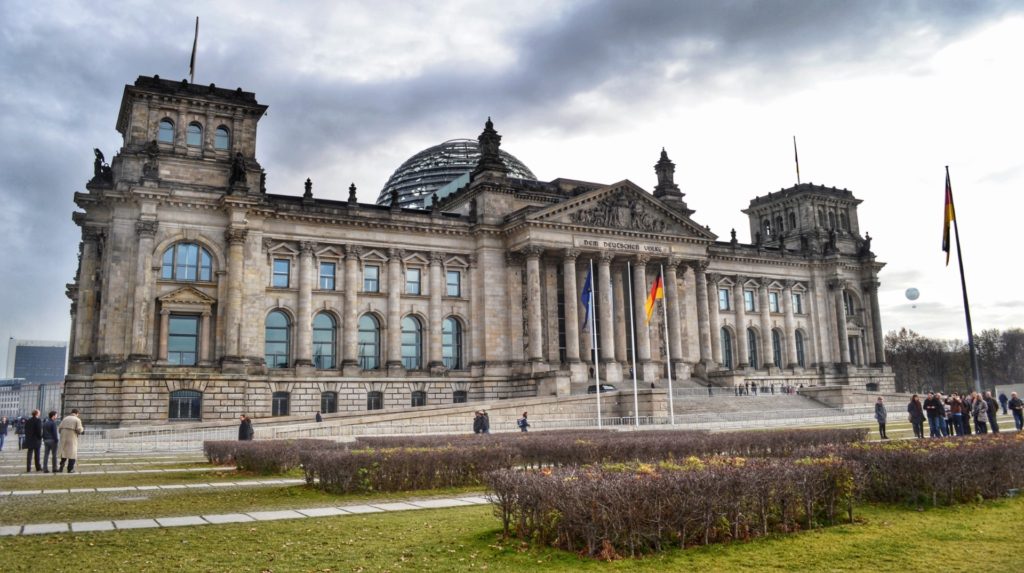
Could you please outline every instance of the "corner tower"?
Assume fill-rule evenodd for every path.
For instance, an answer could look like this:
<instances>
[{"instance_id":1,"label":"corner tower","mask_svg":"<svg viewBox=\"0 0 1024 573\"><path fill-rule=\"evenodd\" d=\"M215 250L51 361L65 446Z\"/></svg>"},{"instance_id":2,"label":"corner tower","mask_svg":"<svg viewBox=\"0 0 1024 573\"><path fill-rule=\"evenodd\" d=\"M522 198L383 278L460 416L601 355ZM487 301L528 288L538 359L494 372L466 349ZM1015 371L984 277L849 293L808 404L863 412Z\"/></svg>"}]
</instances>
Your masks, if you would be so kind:
<instances>
[{"instance_id":1,"label":"corner tower","mask_svg":"<svg viewBox=\"0 0 1024 573\"><path fill-rule=\"evenodd\" d=\"M784 247L788 250L797 250L808 254L820 255L837 253L855 255L870 253L870 239L860 235L857 207L862 201L847 190L806 183L754 198L743 212L748 215L751 243L772 247Z\"/></svg>"}]
</instances>

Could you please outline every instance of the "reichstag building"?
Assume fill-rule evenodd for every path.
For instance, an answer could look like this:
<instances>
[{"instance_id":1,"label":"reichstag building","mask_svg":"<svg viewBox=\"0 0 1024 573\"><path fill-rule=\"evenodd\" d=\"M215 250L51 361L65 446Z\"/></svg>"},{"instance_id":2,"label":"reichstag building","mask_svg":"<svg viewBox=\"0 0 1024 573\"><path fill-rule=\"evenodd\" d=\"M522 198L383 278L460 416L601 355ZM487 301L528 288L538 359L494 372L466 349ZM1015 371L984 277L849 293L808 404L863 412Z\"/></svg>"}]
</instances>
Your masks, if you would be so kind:
<instances>
[{"instance_id":1,"label":"reichstag building","mask_svg":"<svg viewBox=\"0 0 1024 573\"><path fill-rule=\"evenodd\" d=\"M125 88L116 124L124 144L109 163L97 149L93 178L74 197L81 234L79 267L67 293L72 302L71 360L65 388L65 409L80 408L94 425L233 419L243 412L259 417L339 413L586 392L597 369L603 383L626 384L634 372L645 387L665 388L670 368L677 385L732 385L749 381L891 390L893 379L885 361L877 295L879 264L857 222L858 200L848 190L805 183L753 198L746 209L750 242L719 238L695 220L674 178L675 166L664 151L651 150L658 185L649 191L628 180L600 183L561 178L540 182L524 164L501 148L501 138L489 119L477 140L451 140L414 155L391 176L376 204L358 203L353 185L346 201L317 199L308 180L303 195L272 194L256 156L257 124L267 109L253 93L144 76ZM657 275L664 276L666 306L646 322L643 303ZM594 315L581 303L580 291L592 267Z\"/></svg>"}]
</instances>

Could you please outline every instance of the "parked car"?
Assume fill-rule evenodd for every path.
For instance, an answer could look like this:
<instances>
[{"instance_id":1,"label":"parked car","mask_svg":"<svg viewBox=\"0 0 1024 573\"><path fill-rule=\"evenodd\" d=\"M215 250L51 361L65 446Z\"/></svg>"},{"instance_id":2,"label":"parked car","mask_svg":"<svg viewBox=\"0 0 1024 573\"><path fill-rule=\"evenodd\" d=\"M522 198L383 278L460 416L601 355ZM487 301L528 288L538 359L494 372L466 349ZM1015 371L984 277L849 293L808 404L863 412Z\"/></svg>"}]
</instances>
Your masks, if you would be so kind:
<instances>
[{"instance_id":1,"label":"parked car","mask_svg":"<svg viewBox=\"0 0 1024 573\"><path fill-rule=\"evenodd\" d=\"M618 389L614 385L608 384L601 384L601 392L603 393L608 392L615 391ZM590 385L587 390L588 394L593 394L597 393L597 385Z\"/></svg>"}]
</instances>

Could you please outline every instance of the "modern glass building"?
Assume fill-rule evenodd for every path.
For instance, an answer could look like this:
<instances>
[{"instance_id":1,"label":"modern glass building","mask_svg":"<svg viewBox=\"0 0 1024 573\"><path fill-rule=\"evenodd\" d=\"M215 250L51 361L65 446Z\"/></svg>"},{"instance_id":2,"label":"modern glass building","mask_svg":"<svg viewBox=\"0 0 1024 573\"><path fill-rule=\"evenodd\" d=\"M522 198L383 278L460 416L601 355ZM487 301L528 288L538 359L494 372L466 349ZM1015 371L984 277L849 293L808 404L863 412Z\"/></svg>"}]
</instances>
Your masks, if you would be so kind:
<instances>
[{"instance_id":1,"label":"modern glass building","mask_svg":"<svg viewBox=\"0 0 1024 573\"><path fill-rule=\"evenodd\" d=\"M67 347L67 341L45 341L23 340L11 338L9 344L6 374L7 378L19 378L31 383L63 382L65 371Z\"/></svg>"}]
</instances>

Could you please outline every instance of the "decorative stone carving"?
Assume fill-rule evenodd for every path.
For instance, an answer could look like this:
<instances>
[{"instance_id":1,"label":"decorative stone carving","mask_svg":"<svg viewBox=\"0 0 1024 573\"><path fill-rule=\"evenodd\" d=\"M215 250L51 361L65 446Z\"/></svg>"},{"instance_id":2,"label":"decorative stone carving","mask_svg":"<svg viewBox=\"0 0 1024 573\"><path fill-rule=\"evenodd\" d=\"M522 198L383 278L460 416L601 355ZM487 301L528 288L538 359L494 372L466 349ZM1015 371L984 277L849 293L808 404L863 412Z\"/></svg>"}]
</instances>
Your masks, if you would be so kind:
<instances>
[{"instance_id":1,"label":"decorative stone carving","mask_svg":"<svg viewBox=\"0 0 1024 573\"><path fill-rule=\"evenodd\" d=\"M140 238L145 237L151 238L155 237L158 226L158 222L154 220L141 220L136 222L136 232Z\"/></svg>"},{"instance_id":2,"label":"decorative stone carving","mask_svg":"<svg viewBox=\"0 0 1024 573\"><path fill-rule=\"evenodd\" d=\"M716 273L706 274L706 278L709 285L717 286L722 279L721 275Z\"/></svg>"},{"instance_id":3,"label":"decorative stone carving","mask_svg":"<svg viewBox=\"0 0 1024 573\"><path fill-rule=\"evenodd\" d=\"M568 260L575 261L578 257L580 253L579 249L570 248L566 248L563 252L563 259Z\"/></svg>"},{"instance_id":4,"label":"decorative stone carving","mask_svg":"<svg viewBox=\"0 0 1024 573\"><path fill-rule=\"evenodd\" d=\"M300 251L303 255L312 255L317 247L317 243L310 241L302 241L299 243Z\"/></svg>"},{"instance_id":5,"label":"decorative stone carving","mask_svg":"<svg viewBox=\"0 0 1024 573\"><path fill-rule=\"evenodd\" d=\"M94 175L91 182L111 184L113 183L113 176L111 168L105 161L103 153L96 147L94 150L95 157L94 164Z\"/></svg>"},{"instance_id":6,"label":"decorative stone carving","mask_svg":"<svg viewBox=\"0 0 1024 573\"><path fill-rule=\"evenodd\" d=\"M431 264L443 265L444 259L444 253L434 251L429 254L429 259Z\"/></svg>"},{"instance_id":7,"label":"decorative stone carving","mask_svg":"<svg viewBox=\"0 0 1024 573\"><path fill-rule=\"evenodd\" d=\"M405 254L404 250L395 248L388 249L388 254L389 260L394 260L396 259L400 261L404 258Z\"/></svg>"},{"instance_id":8,"label":"decorative stone carving","mask_svg":"<svg viewBox=\"0 0 1024 573\"><path fill-rule=\"evenodd\" d=\"M695 274L699 272L705 272L709 265L709 260L695 260L689 262L689 266L694 270Z\"/></svg>"},{"instance_id":9,"label":"decorative stone carving","mask_svg":"<svg viewBox=\"0 0 1024 573\"><path fill-rule=\"evenodd\" d=\"M834 279L828 282L828 286L830 290L845 290L848 285L848 281L841 279Z\"/></svg>"},{"instance_id":10,"label":"decorative stone carving","mask_svg":"<svg viewBox=\"0 0 1024 573\"><path fill-rule=\"evenodd\" d=\"M358 245L344 245L345 259L353 259L358 260L362 253L362 247Z\"/></svg>"},{"instance_id":11,"label":"decorative stone carving","mask_svg":"<svg viewBox=\"0 0 1024 573\"><path fill-rule=\"evenodd\" d=\"M246 238L249 230L242 228L230 228L225 231L225 237L229 245L244 244Z\"/></svg>"},{"instance_id":12,"label":"decorative stone carving","mask_svg":"<svg viewBox=\"0 0 1024 573\"><path fill-rule=\"evenodd\" d=\"M507 174L509 170L500 156L499 152L501 137L494 128L490 117L488 117L484 129L478 137L479 147L481 154L480 158L472 174L473 177L485 171Z\"/></svg>"},{"instance_id":13,"label":"decorative stone carving","mask_svg":"<svg viewBox=\"0 0 1024 573\"><path fill-rule=\"evenodd\" d=\"M102 229L94 227L82 227L81 233L83 242L99 242L103 237L104 233Z\"/></svg>"},{"instance_id":14,"label":"decorative stone carving","mask_svg":"<svg viewBox=\"0 0 1024 573\"><path fill-rule=\"evenodd\" d=\"M348 189L349 193L348 198L348 202L351 206L357 203L356 193L357 189L353 181L350 185Z\"/></svg>"},{"instance_id":15,"label":"decorative stone carving","mask_svg":"<svg viewBox=\"0 0 1024 573\"><path fill-rule=\"evenodd\" d=\"M649 262L651 258L650 255L643 254L639 254L634 257L634 260L637 266L646 266Z\"/></svg>"},{"instance_id":16,"label":"decorative stone carving","mask_svg":"<svg viewBox=\"0 0 1024 573\"><path fill-rule=\"evenodd\" d=\"M241 152L236 152L232 162L229 180L229 185L244 184L247 182L247 168L246 161Z\"/></svg>"},{"instance_id":17,"label":"decorative stone carving","mask_svg":"<svg viewBox=\"0 0 1024 573\"><path fill-rule=\"evenodd\" d=\"M142 174L143 178L155 179L158 178L159 172L158 166L159 146L155 139L148 142L144 148L146 159L142 167Z\"/></svg>"},{"instance_id":18,"label":"decorative stone carving","mask_svg":"<svg viewBox=\"0 0 1024 573\"><path fill-rule=\"evenodd\" d=\"M658 213L624 190L620 190L597 201L593 207L569 213L569 220L575 224L590 226L627 229L655 233L663 232L667 227L667 222Z\"/></svg>"},{"instance_id":19,"label":"decorative stone carving","mask_svg":"<svg viewBox=\"0 0 1024 573\"><path fill-rule=\"evenodd\" d=\"M862 290L867 293L871 294L873 297L876 293L880 285L880 282L876 280L867 280L862 283Z\"/></svg>"},{"instance_id":20,"label":"decorative stone carving","mask_svg":"<svg viewBox=\"0 0 1024 573\"><path fill-rule=\"evenodd\" d=\"M312 192L312 188L313 184L312 183L311 178L307 178L304 184L304 190L303 197L304 201L312 200L313 196Z\"/></svg>"}]
</instances>

